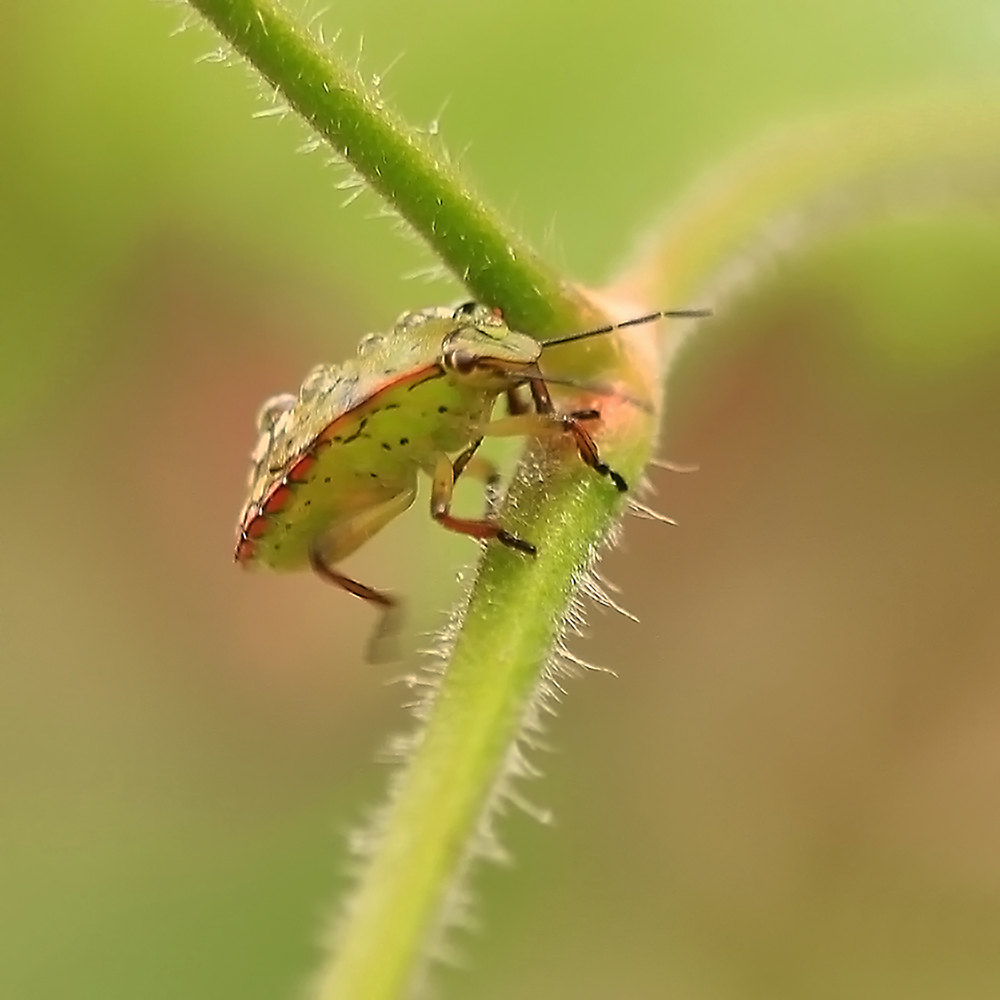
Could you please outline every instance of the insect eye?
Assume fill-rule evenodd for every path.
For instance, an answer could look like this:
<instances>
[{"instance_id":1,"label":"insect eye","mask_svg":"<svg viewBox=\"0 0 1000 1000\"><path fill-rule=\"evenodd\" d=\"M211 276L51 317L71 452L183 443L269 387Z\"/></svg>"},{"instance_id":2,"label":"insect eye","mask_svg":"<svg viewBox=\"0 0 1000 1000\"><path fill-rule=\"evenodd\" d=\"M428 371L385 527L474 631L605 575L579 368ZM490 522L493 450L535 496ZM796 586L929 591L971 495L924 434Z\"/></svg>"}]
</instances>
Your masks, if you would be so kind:
<instances>
[{"instance_id":1,"label":"insect eye","mask_svg":"<svg viewBox=\"0 0 1000 1000\"><path fill-rule=\"evenodd\" d=\"M478 360L478 356L468 351L459 350L455 350L445 354L444 361L446 367L462 375L467 375L473 372L477 366Z\"/></svg>"},{"instance_id":2,"label":"insect eye","mask_svg":"<svg viewBox=\"0 0 1000 1000\"><path fill-rule=\"evenodd\" d=\"M478 304L474 301L469 301L462 303L455 308L453 316L457 319L467 317L475 313L478 308Z\"/></svg>"}]
</instances>

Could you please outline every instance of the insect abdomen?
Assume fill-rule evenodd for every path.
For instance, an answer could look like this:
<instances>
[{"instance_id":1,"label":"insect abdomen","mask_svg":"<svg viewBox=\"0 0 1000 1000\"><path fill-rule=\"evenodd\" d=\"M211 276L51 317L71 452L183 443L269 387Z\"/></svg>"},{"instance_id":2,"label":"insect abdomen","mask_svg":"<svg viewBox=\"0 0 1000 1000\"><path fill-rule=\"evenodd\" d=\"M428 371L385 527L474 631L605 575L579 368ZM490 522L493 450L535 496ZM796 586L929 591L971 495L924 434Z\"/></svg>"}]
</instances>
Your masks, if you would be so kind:
<instances>
[{"instance_id":1,"label":"insect abdomen","mask_svg":"<svg viewBox=\"0 0 1000 1000\"><path fill-rule=\"evenodd\" d=\"M310 549L323 537L414 488L418 468L429 468L438 452L456 452L470 442L471 427L493 403L455 383L435 366L386 386L357 407L331 421L307 446L256 490L260 497L245 507L237 542L236 561L246 564L261 564L277 569L298 569L307 563ZM383 524L377 520L372 534Z\"/></svg>"}]
</instances>

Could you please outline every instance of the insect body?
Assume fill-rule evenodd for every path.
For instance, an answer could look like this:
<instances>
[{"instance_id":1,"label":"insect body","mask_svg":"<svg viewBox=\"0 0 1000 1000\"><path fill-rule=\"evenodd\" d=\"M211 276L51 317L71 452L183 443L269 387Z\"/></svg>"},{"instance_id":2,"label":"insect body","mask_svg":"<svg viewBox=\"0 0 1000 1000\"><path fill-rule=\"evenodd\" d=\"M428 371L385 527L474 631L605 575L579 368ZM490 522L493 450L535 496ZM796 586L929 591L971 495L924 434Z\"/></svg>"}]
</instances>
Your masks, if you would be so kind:
<instances>
[{"instance_id":1,"label":"insect body","mask_svg":"<svg viewBox=\"0 0 1000 1000\"><path fill-rule=\"evenodd\" d=\"M318 366L307 377L296 396L284 394L266 401L257 419L260 437L251 458L250 493L240 517L235 557L240 564L291 570L310 566L323 578L390 612L398 606L395 598L344 576L334 566L414 502L420 469L432 476L431 515L446 528L481 539L492 539L531 556L535 545L510 534L494 521L456 518L450 510L454 481L464 473L491 482L497 478L492 466L475 454L485 435L525 435L552 426L572 435L582 459L624 492L628 484L602 461L585 423L600 415L593 410L561 415L555 412L538 362L546 344L509 329L495 310L469 302L455 310L439 308L404 314L388 336L370 335L361 341L357 357L335 366ZM385 613L370 654L379 660L392 616ZM511 415L491 420L497 398L506 392ZM623 325L649 321L664 315L704 315L700 311L646 316ZM532 403L527 405L516 390L527 385ZM575 337L611 332L615 325Z\"/></svg>"}]
</instances>

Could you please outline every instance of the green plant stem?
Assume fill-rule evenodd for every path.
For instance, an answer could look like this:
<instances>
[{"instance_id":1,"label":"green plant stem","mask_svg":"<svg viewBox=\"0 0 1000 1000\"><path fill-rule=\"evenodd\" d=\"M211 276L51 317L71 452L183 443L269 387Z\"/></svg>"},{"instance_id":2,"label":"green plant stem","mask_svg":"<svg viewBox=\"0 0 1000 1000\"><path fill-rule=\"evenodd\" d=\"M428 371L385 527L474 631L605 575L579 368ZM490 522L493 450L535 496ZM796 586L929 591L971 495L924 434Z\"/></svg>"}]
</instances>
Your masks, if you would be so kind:
<instances>
[{"instance_id":1,"label":"green plant stem","mask_svg":"<svg viewBox=\"0 0 1000 1000\"><path fill-rule=\"evenodd\" d=\"M449 922L448 895L467 863L490 846L482 841L491 801L500 788L510 756L538 690L540 667L548 661L581 569L591 562L595 539L605 537L616 516L616 492L586 469L549 479L544 493L519 479L514 498L519 514L517 530L544 541L535 561L495 547L483 562L473 597L430 718L385 821L384 831L337 944L337 956L323 978L317 995L323 1000L392 1000L407 994L441 931ZM629 471L637 472L645 458L641 444L625 459Z\"/></svg>"},{"instance_id":2,"label":"green plant stem","mask_svg":"<svg viewBox=\"0 0 1000 1000\"><path fill-rule=\"evenodd\" d=\"M280 93L286 102L353 167L355 171L403 217L479 301L502 307L508 320L515 328L541 336L581 328L596 317L588 302L499 221L495 214L473 195L450 164L434 156L423 134L401 123L354 70L333 59L272 0L188 0Z\"/></svg>"}]
</instances>

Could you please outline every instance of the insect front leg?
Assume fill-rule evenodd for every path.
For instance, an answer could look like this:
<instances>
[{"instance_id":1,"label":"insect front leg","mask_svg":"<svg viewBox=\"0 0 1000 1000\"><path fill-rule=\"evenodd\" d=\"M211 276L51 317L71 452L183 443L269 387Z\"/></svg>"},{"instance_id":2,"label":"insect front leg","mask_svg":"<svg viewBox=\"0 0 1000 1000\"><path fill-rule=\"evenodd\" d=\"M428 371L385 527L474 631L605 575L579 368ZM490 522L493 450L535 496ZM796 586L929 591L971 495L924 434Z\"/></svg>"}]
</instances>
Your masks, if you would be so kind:
<instances>
[{"instance_id":1,"label":"insect front leg","mask_svg":"<svg viewBox=\"0 0 1000 1000\"><path fill-rule=\"evenodd\" d=\"M523 414L531 412L532 407L531 402L524 397L521 392L521 386L517 386L506 389L505 396L508 414L512 416Z\"/></svg>"},{"instance_id":2,"label":"insect front leg","mask_svg":"<svg viewBox=\"0 0 1000 1000\"><path fill-rule=\"evenodd\" d=\"M626 492L629 488L624 478L600 459L599 451L593 438L583 426L582 421L600 417L599 411L593 410L579 411L564 415L557 414L546 384L543 379L531 379L529 383L530 392L537 412L548 416L562 423L563 429L574 437L578 452L582 460L601 475L610 478L619 492Z\"/></svg>"},{"instance_id":3,"label":"insect front leg","mask_svg":"<svg viewBox=\"0 0 1000 1000\"><path fill-rule=\"evenodd\" d=\"M459 455L453 462L443 453L438 455L435 462L430 509L432 517L447 529L476 538L486 540L494 539L511 548L531 556L537 553L536 547L508 532L492 519L465 519L452 516L451 511L455 480L464 472L486 477L487 484L497 482L497 474L492 465L474 454L482 442L481 437Z\"/></svg>"},{"instance_id":4,"label":"insect front leg","mask_svg":"<svg viewBox=\"0 0 1000 1000\"><path fill-rule=\"evenodd\" d=\"M556 412L543 380L531 380L530 385L537 412L533 414L521 414L491 421L482 427L483 434L493 436L516 436L539 435L558 430L572 435L579 454L584 463L601 475L609 478L619 492L625 492L629 489L626 480L602 460L596 442L584 426L585 421L599 418L600 414L598 410L584 410L562 415Z\"/></svg>"}]
</instances>

